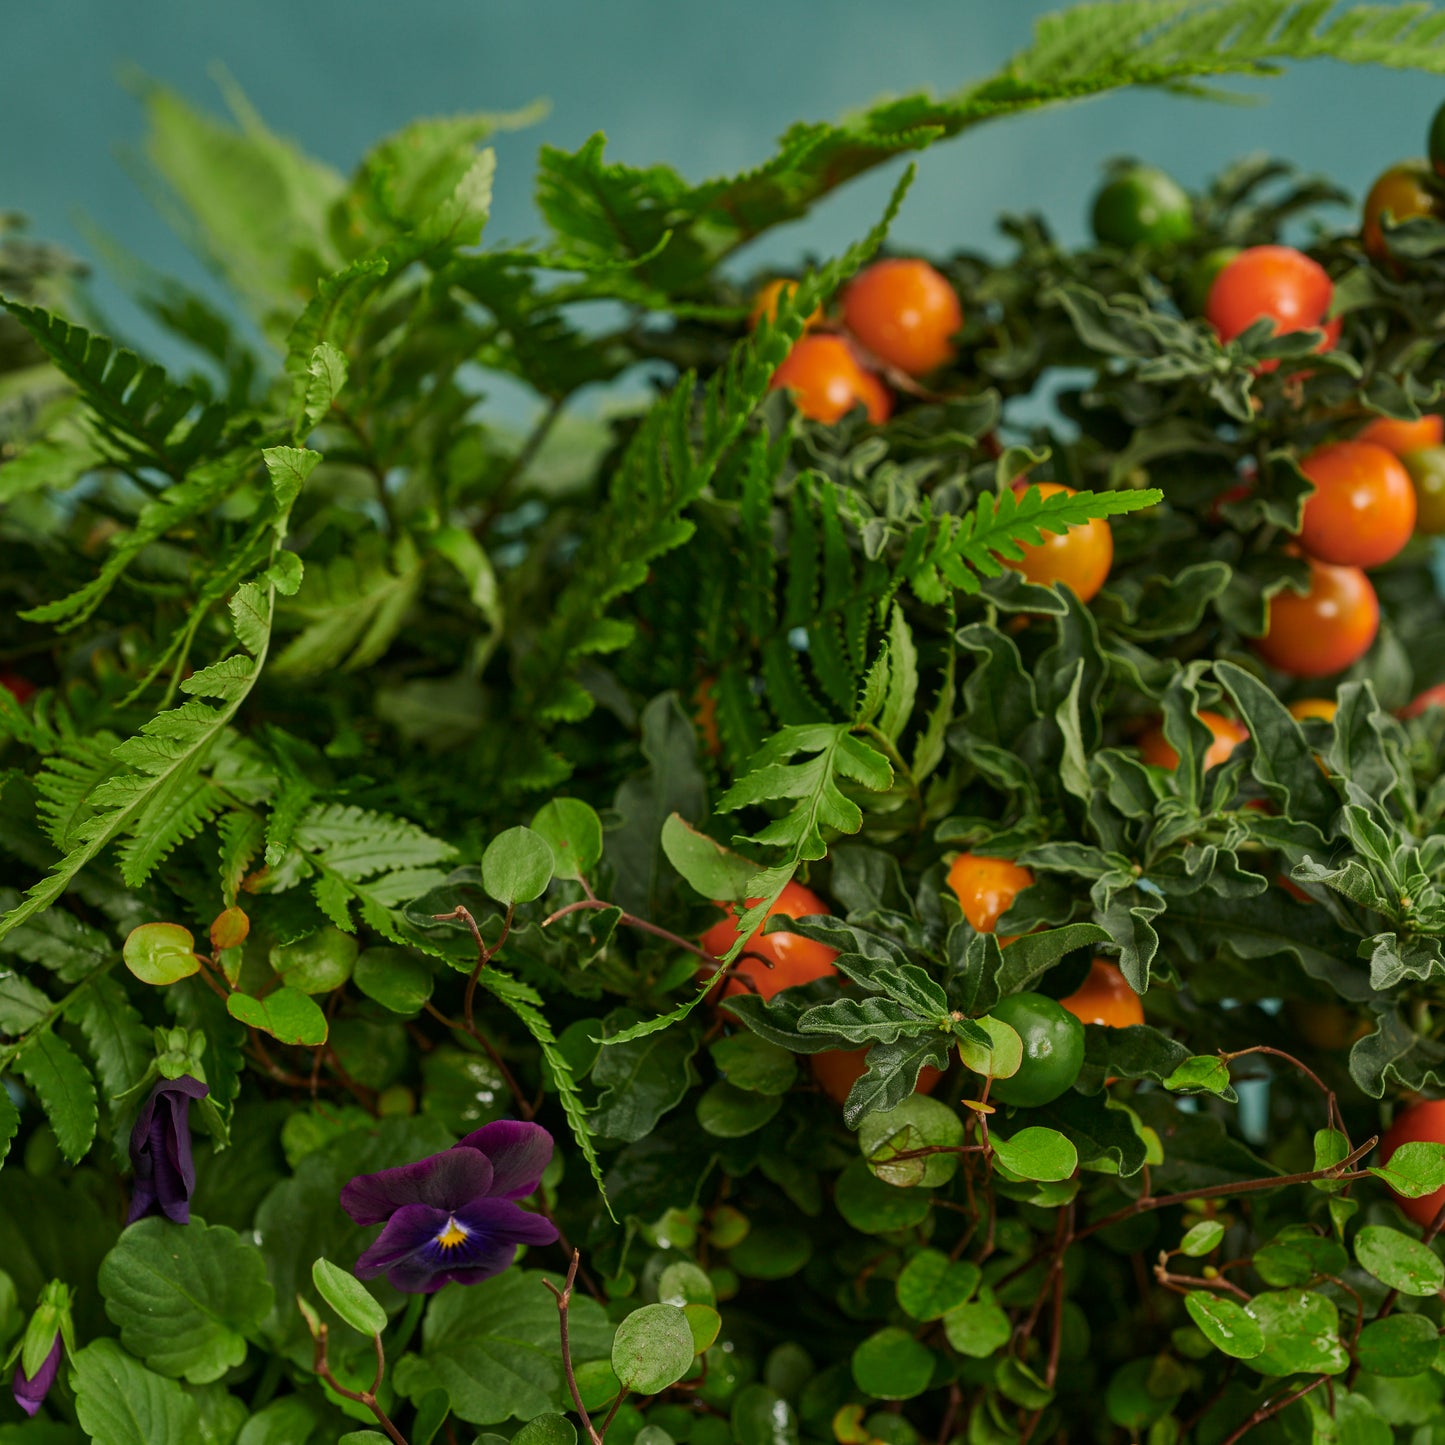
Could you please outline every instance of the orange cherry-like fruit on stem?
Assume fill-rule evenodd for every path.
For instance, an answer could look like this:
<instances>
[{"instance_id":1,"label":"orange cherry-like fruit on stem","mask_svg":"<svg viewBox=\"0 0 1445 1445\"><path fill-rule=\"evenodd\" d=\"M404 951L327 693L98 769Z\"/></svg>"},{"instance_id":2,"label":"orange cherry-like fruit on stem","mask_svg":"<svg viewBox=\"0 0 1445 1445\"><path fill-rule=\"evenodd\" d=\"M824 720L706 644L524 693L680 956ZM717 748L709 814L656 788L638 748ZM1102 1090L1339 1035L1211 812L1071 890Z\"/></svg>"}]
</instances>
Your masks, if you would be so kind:
<instances>
[{"instance_id":1,"label":"orange cherry-like fruit on stem","mask_svg":"<svg viewBox=\"0 0 1445 1445\"><path fill-rule=\"evenodd\" d=\"M1379 601L1367 575L1357 567L1338 566L1310 559L1310 589L1302 595L1288 588L1274 594L1270 600L1265 634L1253 642L1257 652L1270 665L1293 677L1320 677L1333 674L1353 664L1368 651L1377 635L1380 617Z\"/></svg>"},{"instance_id":2,"label":"orange cherry-like fruit on stem","mask_svg":"<svg viewBox=\"0 0 1445 1445\"><path fill-rule=\"evenodd\" d=\"M1399 710L1399 716L1403 719L1418 718L1431 708L1445 708L1445 682L1426 689L1419 694L1409 703Z\"/></svg>"},{"instance_id":3,"label":"orange cherry-like fruit on stem","mask_svg":"<svg viewBox=\"0 0 1445 1445\"><path fill-rule=\"evenodd\" d=\"M922 376L953 359L956 353L951 339L963 326L963 311L955 290L943 275L923 260L898 258L877 261L859 274L846 288L841 301L844 325L870 353L880 361L913 376Z\"/></svg>"},{"instance_id":4,"label":"orange cherry-like fruit on stem","mask_svg":"<svg viewBox=\"0 0 1445 1445\"><path fill-rule=\"evenodd\" d=\"M1366 425L1353 439L1383 447L1397 456L1445 443L1445 419L1438 415L1427 414L1413 421L1379 416Z\"/></svg>"},{"instance_id":5,"label":"orange cherry-like fruit on stem","mask_svg":"<svg viewBox=\"0 0 1445 1445\"><path fill-rule=\"evenodd\" d=\"M769 389L787 389L804 417L826 424L835 423L860 403L865 407L869 421L876 425L884 423L892 413L892 397L885 385L859 363L845 339L834 335L806 335L797 341L772 376Z\"/></svg>"},{"instance_id":6,"label":"orange cherry-like fruit on stem","mask_svg":"<svg viewBox=\"0 0 1445 1445\"><path fill-rule=\"evenodd\" d=\"M1414 532L1417 508L1415 488L1408 471L1393 453L1376 443L1356 440L1339 442L1316 448L1300 461L1300 469L1316 487L1305 502L1299 538L1304 551L1318 560L1342 566L1373 567L1390 560L1404 548Z\"/></svg>"},{"instance_id":7,"label":"orange cherry-like fruit on stem","mask_svg":"<svg viewBox=\"0 0 1445 1445\"><path fill-rule=\"evenodd\" d=\"M994 933L999 919L1013 903L1018 893L1034 883L1034 875L1030 870L1011 861L964 852L957 856L950 867L947 881L957 898L966 919L978 933ZM1013 938L1001 939L1001 943L1011 942Z\"/></svg>"},{"instance_id":8,"label":"orange cherry-like fruit on stem","mask_svg":"<svg viewBox=\"0 0 1445 1445\"><path fill-rule=\"evenodd\" d=\"M1222 341L1231 341L1261 319L1273 321L1276 335L1321 328L1333 298L1333 284L1321 265L1295 248L1277 245L1262 245L1243 250L1224 265L1213 279L1204 313Z\"/></svg>"},{"instance_id":9,"label":"orange cherry-like fruit on stem","mask_svg":"<svg viewBox=\"0 0 1445 1445\"><path fill-rule=\"evenodd\" d=\"M762 933L767 919L779 914L793 919L829 913L828 906L814 891L790 881L747 942L744 953L732 966L722 989L722 996L754 991L766 1001L783 989L835 974L836 950L801 935L783 932ZM701 946L718 958L726 954L738 938L735 906L718 904L728 914L703 933ZM739 980L746 978L753 988Z\"/></svg>"},{"instance_id":10,"label":"orange cherry-like fruit on stem","mask_svg":"<svg viewBox=\"0 0 1445 1445\"><path fill-rule=\"evenodd\" d=\"M1142 1000L1129 984L1118 967L1104 959L1095 957L1092 962L1090 972L1078 990L1058 1002L1083 1023L1119 1028L1142 1024L1144 1020Z\"/></svg>"}]
</instances>

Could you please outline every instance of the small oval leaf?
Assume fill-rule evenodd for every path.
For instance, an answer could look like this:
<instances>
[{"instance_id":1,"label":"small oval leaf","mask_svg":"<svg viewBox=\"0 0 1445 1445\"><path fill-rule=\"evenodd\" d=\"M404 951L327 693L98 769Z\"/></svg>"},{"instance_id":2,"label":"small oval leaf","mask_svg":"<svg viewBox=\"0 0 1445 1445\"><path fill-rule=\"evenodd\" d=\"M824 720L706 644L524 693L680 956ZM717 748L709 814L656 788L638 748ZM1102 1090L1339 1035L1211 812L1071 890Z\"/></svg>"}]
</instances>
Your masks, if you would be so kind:
<instances>
[{"instance_id":1,"label":"small oval leaf","mask_svg":"<svg viewBox=\"0 0 1445 1445\"><path fill-rule=\"evenodd\" d=\"M641 1395L655 1395L678 1381L691 1367L695 1352L693 1331L683 1310L668 1304L646 1305L627 1315L619 1325L614 1338L611 1355L613 1369L621 1385Z\"/></svg>"},{"instance_id":2,"label":"small oval leaf","mask_svg":"<svg viewBox=\"0 0 1445 1445\"><path fill-rule=\"evenodd\" d=\"M137 926L127 937L123 946L123 960L131 973L145 983L157 986L167 986L198 972L202 964L194 951L194 936L181 925L170 923L151 923Z\"/></svg>"},{"instance_id":3,"label":"small oval leaf","mask_svg":"<svg viewBox=\"0 0 1445 1445\"><path fill-rule=\"evenodd\" d=\"M363 1335L378 1335L386 1328L387 1318L384 1310L361 1282L323 1257L316 1260L312 1267L312 1278L318 1292L342 1320Z\"/></svg>"},{"instance_id":4,"label":"small oval leaf","mask_svg":"<svg viewBox=\"0 0 1445 1445\"><path fill-rule=\"evenodd\" d=\"M1198 1328L1221 1352L1233 1358L1252 1359L1264 1350L1265 1338L1259 1323L1240 1305L1231 1299L1215 1296L1203 1290L1191 1290L1185 1297L1185 1307Z\"/></svg>"}]
</instances>

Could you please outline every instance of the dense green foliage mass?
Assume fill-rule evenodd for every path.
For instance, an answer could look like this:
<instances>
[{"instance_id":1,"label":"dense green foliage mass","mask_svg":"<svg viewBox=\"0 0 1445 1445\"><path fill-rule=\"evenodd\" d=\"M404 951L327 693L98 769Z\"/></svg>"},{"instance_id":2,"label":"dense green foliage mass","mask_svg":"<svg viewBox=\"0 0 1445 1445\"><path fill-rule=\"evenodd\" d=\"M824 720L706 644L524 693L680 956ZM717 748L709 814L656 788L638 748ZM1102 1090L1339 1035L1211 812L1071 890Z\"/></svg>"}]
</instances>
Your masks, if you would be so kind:
<instances>
[{"instance_id":1,"label":"dense green foliage mass","mask_svg":"<svg viewBox=\"0 0 1445 1445\"><path fill-rule=\"evenodd\" d=\"M889 370L893 418L811 422L771 379L812 320L880 250L910 173L874 233L816 267L756 330L735 252L869 167L1011 112L1137 82L1180 88L1313 55L1445 71L1445 23L1410 6L1336 14L1312 3L1091 5L1052 19L1004 72L948 99L892 100L840 125L797 125L757 170L704 183L604 159L602 138L539 158L540 243L484 245L497 133L527 115L418 120L341 176L270 132L237 97L227 124L152 89L148 160L235 310L138 269L139 300L195 357L180 377L107 340L74 264L5 222L0 249L0 1356L9 1355L0 1445L305 1445L309 1441L668 1445L1315 1441L1354 1445L1445 1441L1438 1190L1445 1182L1445 1124L1388 1155L1375 1144L1412 1095L1445 1093L1445 709L1405 706L1445 680L1445 554L1422 532L1371 576L1383 613L1375 644L1343 674L1307 680L1260 660L1267 621L1312 575L1298 549L1311 453L1382 416L1413 422L1441 404L1445 221L1426 204L1366 248L1337 188L1262 160L1238 165L1152 230L1117 191L1096 247L1065 250L1038 215L1003 218L1008 255L934 258L964 309L952 361L919 381ZM423 1160L502 1118L545 1124L558 1146L529 1205L539 1239L515 1266L422 1295L352 1273L375 1236L340 1199L352 1179ZM1258 324L1224 342L1204 314L1213 276L1237 247L1302 245L1332 282L1330 313L1282 337ZM1088 525L1113 539L1108 581L1088 600L1008 567ZM180 1187L186 1079L200 1080L191 1198L125 1225L128 1200ZM1026 880L982 920L954 860L1011 859ZM1060 1004L1098 976L1118 981L1107 1022ZM531 424L509 426L487 402L499 385L532 398ZM1206 715L1223 713L1244 741L1217 761ZM775 905L809 916L743 945ZM469 1214L450 1205L439 1248L466 1242ZM1394 147L1419 149L1429 117L1403 117ZM494 1165L470 1159L474 1194L493 1187Z\"/></svg>"}]
</instances>

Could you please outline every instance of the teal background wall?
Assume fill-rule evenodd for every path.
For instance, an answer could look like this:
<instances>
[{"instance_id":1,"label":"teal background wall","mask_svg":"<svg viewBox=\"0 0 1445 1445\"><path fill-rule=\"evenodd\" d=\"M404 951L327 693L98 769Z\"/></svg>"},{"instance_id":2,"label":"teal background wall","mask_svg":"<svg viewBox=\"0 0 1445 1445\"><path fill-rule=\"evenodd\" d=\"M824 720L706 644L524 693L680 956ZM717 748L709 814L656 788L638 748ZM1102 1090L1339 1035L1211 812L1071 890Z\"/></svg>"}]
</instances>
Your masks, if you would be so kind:
<instances>
[{"instance_id":1,"label":"teal background wall","mask_svg":"<svg viewBox=\"0 0 1445 1445\"><path fill-rule=\"evenodd\" d=\"M417 115L515 107L545 96L553 108L542 124L498 140L499 172L491 239L522 238L539 230L530 197L532 159L541 141L573 148L598 128L609 134L611 155L637 163L665 160L693 178L756 164L792 119L833 117L887 93L949 90L992 71L1027 42L1033 18L1053 7L1040 0L827 0L734 0L726 6L663 0L409 0L149 0L127 5L108 0L13 1L4 7L4 78L0 85L0 208L27 212L36 232L94 258L85 218L153 265L198 281L203 275L143 197L117 156L141 138L140 108L117 78L129 64L215 109L222 104L208 68L223 64L272 126L339 168L349 168L371 140ZM1314 62L1293 67L1280 79L1238 83L1264 103L1242 108L1132 91L993 123L921 157L921 176L894 231L896 243L931 250L992 245L993 217L1003 209L1040 209L1066 238L1080 238L1101 162L1112 155L1136 153L1193 186L1238 154L1267 149L1361 191L1386 163L1423 150L1423 133L1445 79ZM877 218L896 166L832 198L808 221L769 236L743 262L793 263L808 251L831 254ZM151 339L114 284L102 277L98 290L105 308L135 337Z\"/></svg>"}]
</instances>

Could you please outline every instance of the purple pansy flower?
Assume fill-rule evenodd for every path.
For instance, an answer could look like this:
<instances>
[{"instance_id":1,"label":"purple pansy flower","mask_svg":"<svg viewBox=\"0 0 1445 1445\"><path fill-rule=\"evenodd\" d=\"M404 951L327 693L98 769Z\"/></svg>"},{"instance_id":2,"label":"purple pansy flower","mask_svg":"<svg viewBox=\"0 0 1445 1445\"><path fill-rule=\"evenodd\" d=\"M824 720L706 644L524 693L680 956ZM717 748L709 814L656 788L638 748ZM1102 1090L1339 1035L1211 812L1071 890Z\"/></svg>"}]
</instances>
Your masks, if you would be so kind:
<instances>
[{"instance_id":1,"label":"purple pansy flower","mask_svg":"<svg viewBox=\"0 0 1445 1445\"><path fill-rule=\"evenodd\" d=\"M341 1204L357 1225L386 1224L381 1234L359 1259L354 1272L365 1280L384 1273L393 1287L407 1293L433 1293L450 1281L468 1285L492 1277L511 1265L519 1244L538 1245L556 1242L559 1233L548 1219L523 1209L515 1201L535 1192L553 1152L553 1139L546 1129L533 1123L505 1120L483 1126L446 1151L408 1165L354 1178L342 1189Z\"/></svg>"},{"instance_id":2,"label":"purple pansy flower","mask_svg":"<svg viewBox=\"0 0 1445 1445\"><path fill-rule=\"evenodd\" d=\"M189 1224L191 1195L195 1187L195 1172L192 1158L189 1116L190 1101L208 1096L209 1086L188 1075L157 1082L139 1113L131 1134L130 1157L136 1174L128 1224L151 1214L160 1214L178 1224Z\"/></svg>"},{"instance_id":3,"label":"purple pansy flower","mask_svg":"<svg viewBox=\"0 0 1445 1445\"><path fill-rule=\"evenodd\" d=\"M62 1336L57 1332L52 1345L44 1361L33 1378L26 1376L22 1363L16 1362L12 1385L13 1397L18 1405L32 1418L36 1415L57 1374L62 1354Z\"/></svg>"}]
</instances>

